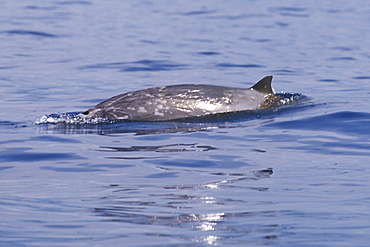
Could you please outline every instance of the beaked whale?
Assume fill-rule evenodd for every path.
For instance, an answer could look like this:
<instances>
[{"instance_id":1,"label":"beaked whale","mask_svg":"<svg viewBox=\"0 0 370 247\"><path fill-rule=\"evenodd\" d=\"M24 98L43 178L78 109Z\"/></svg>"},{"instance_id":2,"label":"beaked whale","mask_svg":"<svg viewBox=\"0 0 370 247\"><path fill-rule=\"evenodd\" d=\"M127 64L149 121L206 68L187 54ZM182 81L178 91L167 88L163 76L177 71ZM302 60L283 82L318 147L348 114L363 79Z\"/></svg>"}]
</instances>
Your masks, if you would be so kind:
<instances>
[{"instance_id":1,"label":"beaked whale","mask_svg":"<svg viewBox=\"0 0 370 247\"><path fill-rule=\"evenodd\" d=\"M145 121L163 121L193 117L199 117L214 114L227 113L240 111L257 110L267 109L281 105L281 97L275 94L271 86L272 75L265 77L249 88L237 88L211 85L189 84L155 87L126 93L118 95L104 101L82 113L76 116L83 118L102 118L122 120Z\"/></svg>"}]
</instances>

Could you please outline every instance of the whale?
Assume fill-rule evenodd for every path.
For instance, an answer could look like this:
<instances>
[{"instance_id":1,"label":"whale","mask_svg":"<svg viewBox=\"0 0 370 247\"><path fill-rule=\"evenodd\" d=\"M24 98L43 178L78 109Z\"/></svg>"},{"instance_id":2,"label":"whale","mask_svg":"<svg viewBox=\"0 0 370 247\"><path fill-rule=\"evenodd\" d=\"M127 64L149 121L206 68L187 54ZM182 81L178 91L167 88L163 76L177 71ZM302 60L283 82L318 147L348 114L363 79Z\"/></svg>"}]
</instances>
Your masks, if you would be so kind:
<instances>
[{"instance_id":1,"label":"whale","mask_svg":"<svg viewBox=\"0 0 370 247\"><path fill-rule=\"evenodd\" d=\"M208 116L214 114L218 114L245 111L251 111L269 109L282 105L282 97L275 93L271 85L273 76L270 75L263 78L249 88L241 88L201 84L184 84L149 88L125 93L112 97L77 115L79 118L103 118L115 120L148 121L165 121L188 118Z\"/></svg>"}]
</instances>

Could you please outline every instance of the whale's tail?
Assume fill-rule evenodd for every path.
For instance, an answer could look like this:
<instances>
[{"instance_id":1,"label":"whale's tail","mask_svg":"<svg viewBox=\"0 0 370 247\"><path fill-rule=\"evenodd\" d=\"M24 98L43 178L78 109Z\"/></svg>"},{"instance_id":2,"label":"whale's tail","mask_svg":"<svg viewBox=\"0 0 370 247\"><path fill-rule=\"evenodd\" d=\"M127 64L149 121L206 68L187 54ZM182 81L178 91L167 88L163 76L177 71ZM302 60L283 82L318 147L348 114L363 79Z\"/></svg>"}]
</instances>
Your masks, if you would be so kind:
<instances>
[{"instance_id":1,"label":"whale's tail","mask_svg":"<svg viewBox=\"0 0 370 247\"><path fill-rule=\"evenodd\" d=\"M250 88L252 90L254 90L261 93L266 94L274 94L274 91L271 85L272 80L273 76L270 75L263 78Z\"/></svg>"}]
</instances>

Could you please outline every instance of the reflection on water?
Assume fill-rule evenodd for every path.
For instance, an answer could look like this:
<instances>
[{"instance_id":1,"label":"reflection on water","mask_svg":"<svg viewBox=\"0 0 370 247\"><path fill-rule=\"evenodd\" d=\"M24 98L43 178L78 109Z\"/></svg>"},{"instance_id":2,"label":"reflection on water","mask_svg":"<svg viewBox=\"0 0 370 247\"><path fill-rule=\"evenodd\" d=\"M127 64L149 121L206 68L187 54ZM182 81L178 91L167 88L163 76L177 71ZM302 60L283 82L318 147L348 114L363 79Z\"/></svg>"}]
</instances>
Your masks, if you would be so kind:
<instances>
[{"instance_id":1,"label":"reflection on water","mask_svg":"<svg viewBox=\"0 0 370 247\"><path fill-rule=\"evenodd\" d=\"M140 152L144 151L157 152L163 153L172 152L176 152L197 151L203 151L216 150L217 148L210 146L205 145L189 144L167 144L169 145L149 146L142 146L120 147L107 147L103 146L99 147L107 150L100 150L98 151L113 152L135 152L140 151Z\"/></svg>"},{"instance_id":2,"label":"reflection on water","mask_svg":"<svg viewBox=\"0 0 370 247\"><path fill-rule=\"evenodd\" d=\"M213 150L217 150L218 148L206 145L190 144L167 144L169 145L149 146L142 146L120 147L113 147L101 146L98 151L105 152L124 153L128 153L139 152L137 153L145 152L166 153L189 152L200 152ZM150 156L150 157L142 155L143 156L134 156L136 157L128 156L110 156L105 158L114 159L146 159L167 158L160 156Z\"/></svg>"},{"instance_id":3,"label":"reflection on water","mask_svg":"<svg viewBox=\"0 0 370 247\"><path fill-rule=\"evenodd\" d=\"M212 214L196 215L190 215L194 217L194 221L196 221L200 223L196 228L202 231L212 231L216 229L219 220L220 221L221 221L225 215L225 213L210 213Z\"/></svg>"},{"instance_id":4,"label":"reflection on water","mask_svg":"<svg viewBox=\"0 0 370 247\"><path fill-rule=\"evenodd\" d=\"M189 122L122 122L106 124L86 124L80 125L60 123L54 124L45 124L37 125L37 132L41 134L97 134L102 135L130 133L134 133L137 135L164 134L168 133L189 132L207 131L212 130L219 129L234 128L242 126L240 125L247 126L265 123L272 121L272 120L267 119L257 122L247 123L231 123L227 122L219 123L216 122L212 123L192 122L189 119ZM258 120L258 115L253 118Z\"/></svg>"},{"instance_id":5,"label":"reflection on water","mask_svg":"<svg viewBox=\"0 0 370 247\"><path fill-rule=\"evenodd\" d=\"M277 212L260 210L240 211L240 206L236 211L232 206L226 211L227 205L247 205L250 203L241 198L236 199L221 193L223 189L230 187L236 189L239 187L245 194L248 190L260 193L265 193L269 188L256 189L235 184L244 180L256 181L268 178L273 173L272 169L265 169L244 173L233 174L219 173L209 173L222 179L206 183L167 186L163 187L146 185L136 186L132 185L126 186L117 184L113 184L107 187L108 191L106 196L99 198L101 206L94 209L93 212L109 221L120 222L139 225L168 227L168 236L175 237L185 238L194 242L209 245L231 243L237 243L239 237L249 234L262 234L267 239L271 239L274 234L280 227L279 225L257 226L248 223L234 227L233 222L242 218L246 218L244 222L248 222L248 218L252 218L275 217ZM171 231L171 228L178 228L198 231L200 234L184 235L178 235L177 231ZM213 192L212 196L207 195L209 190L219 189L221 194L217 197ZM261 201L261 205L271 203Z\"/></svg>"}]
</instances>

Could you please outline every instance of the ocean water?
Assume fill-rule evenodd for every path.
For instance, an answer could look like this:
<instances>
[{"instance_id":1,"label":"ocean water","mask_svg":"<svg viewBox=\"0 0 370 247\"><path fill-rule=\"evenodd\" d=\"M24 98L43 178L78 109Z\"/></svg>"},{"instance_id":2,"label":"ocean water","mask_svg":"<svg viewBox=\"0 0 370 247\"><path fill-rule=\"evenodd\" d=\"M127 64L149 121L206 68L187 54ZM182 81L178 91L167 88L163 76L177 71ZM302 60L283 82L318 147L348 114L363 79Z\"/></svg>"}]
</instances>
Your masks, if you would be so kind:
<instances>
[{"instance_id":1,"label":"ocean water","mask_svg":"<svg viewBox=\"0 0 370 247\"><path fill-rule=\"evenodd\" d=\"M370 99L370 29L370 5L365 1L238 1L100 1L43 1L39 0L17 1L5 0L0 2L0 219L0 246L323 246L368 246L370 239ZM274 75L273 86L277 92L298 93L305 95L304 100L273 110L186 121L85 124L54 123L39 120L49 116L51 120L81 112L114 95L149 87L187 83L208 84L247 88L266 75Z\"/></svg>"}]
</instances>

